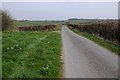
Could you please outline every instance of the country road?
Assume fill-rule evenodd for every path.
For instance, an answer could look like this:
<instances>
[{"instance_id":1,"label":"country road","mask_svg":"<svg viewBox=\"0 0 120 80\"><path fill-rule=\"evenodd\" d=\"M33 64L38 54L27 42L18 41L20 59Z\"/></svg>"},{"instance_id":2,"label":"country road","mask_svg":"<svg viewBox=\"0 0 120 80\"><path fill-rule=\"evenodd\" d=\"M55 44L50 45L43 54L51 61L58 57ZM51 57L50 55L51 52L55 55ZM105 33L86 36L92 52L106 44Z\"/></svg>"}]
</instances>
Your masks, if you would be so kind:
<instances>
[{"instance_id":1,"label":"country road","mask_svg":"<svg viewBox=\"0 0 120 80\"><path fill-rule=\"evenodd\" d=\"M64 78L118 78L118 56L111 52L101 47L95 43L83 37L76 34L71 31L64 25L62 27L62 40L64 52Z\"/></svg>"}]
</instances>

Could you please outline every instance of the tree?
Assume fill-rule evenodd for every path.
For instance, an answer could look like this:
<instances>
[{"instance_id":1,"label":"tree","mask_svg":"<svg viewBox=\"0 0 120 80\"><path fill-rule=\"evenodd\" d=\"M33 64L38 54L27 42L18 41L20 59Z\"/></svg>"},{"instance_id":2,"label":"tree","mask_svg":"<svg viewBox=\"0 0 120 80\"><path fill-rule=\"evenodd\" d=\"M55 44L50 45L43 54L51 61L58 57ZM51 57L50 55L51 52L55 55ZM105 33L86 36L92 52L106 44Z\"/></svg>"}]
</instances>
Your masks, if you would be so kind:
<instances>
[{"instance_id":1,"label":"tree","mask_svg":"<svg viewBox=\"0 0 120 80\"><path fill-rule=\"evenodd\" d=\"M6 12L8 11L5 11L1 10L2 14L2 31L13 31L14 29L14 21L11 16L11 15Z\"/></svg>"}]
</instances>

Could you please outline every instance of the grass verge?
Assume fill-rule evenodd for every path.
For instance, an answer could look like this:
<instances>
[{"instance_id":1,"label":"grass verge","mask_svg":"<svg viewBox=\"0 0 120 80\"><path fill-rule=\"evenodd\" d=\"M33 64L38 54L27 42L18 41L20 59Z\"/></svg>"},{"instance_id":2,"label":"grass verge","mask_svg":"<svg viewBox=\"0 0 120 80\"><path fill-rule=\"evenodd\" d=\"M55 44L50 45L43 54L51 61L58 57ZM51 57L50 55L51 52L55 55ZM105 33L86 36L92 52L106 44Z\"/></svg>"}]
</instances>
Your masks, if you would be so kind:
<instances>
[{"instance_id":1,"label":"grass verge","mask_svg":"<svg viewBox=\"0 0 120 80\"><path fill-rule=\"evenodd\" d=\"M2 63L3 69L2 67L3 73L3 78L55 78L60 77L61 65L60 59L61 49L61 35L60 33L48 32L3 32L3 37L2 48L3 52L2 55Z\"/></svg>"},{"instance_id":2,"label":"grass verge","mask_svg":"<svg viewBox=\"0 0 120 80\"><path fill-rule=\"evenodd\" d=\"M99 38L91 34L89 34L85 32L81 32L76 29L68 28L70 29L74 32L88 39L93 41L103 47L111 51L112 52L117 54L120 55L120 45L114 44L111 42L109 42L105 40Z\"/></svg>"}]
</instances>

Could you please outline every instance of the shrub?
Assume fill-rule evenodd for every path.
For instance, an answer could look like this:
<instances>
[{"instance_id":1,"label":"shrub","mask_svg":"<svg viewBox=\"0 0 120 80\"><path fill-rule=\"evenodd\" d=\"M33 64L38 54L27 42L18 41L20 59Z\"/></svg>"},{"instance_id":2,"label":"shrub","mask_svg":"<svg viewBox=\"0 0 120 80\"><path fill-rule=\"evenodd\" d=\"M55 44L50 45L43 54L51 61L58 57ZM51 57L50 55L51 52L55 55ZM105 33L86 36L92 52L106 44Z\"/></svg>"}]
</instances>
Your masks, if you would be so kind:
<instances>
[{"instance_id":1,"label":"shrub","mask_svg":"<svg viewBox=\"0 0 120 80\"><path fill-rule=\"evenodd\" d=\"M2 31L13 31L14 29L14 22L10 14L7 13L9 12L1 10L2 14Z\"/></svg>"},{"instance_id":2,"label":"shrub","mask_svg":"<svg viewBox=\"0 0 120 80\"><path fill-rule=\"evenodd\" d=\"M119 36L120 32L120 28L117 20L115 21L111 21L107 20L106 22L99 23L95 23L81 24L68 24L68 26L72 26L71 27L76 29L82 32L87 32L87 33L95 35L109 41L111 41L115 43L120 44L120 34Z\"/></svg>"}]
</instances>

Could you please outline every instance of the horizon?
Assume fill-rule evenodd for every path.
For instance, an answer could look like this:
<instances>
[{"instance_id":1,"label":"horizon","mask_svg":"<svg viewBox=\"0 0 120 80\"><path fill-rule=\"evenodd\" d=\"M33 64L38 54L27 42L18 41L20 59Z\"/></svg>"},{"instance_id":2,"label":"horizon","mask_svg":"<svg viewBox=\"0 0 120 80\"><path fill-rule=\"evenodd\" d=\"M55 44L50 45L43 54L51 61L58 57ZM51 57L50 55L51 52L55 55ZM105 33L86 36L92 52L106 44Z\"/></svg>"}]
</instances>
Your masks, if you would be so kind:
<instances>
[{"instance_id":1,"label":"horizon","mask_svg":"<svg viewBox=\"0 0 120 80\"><path fill-rule=\"evenodd\" d=\"M65 20L44 20L38 19L34 20L24 19L15 19L13 20L22 21L66 21L72 18L69 18ZM104 19L100 18L101 19L94 19L96 18L91 19L87 18L89 19L85 18L87 19L83 18L85 19L82 18L80 18L76 20L117 20L119 19L115 19L111 18L113 19L108 18Z\"/></svg>"}]
</instances>

